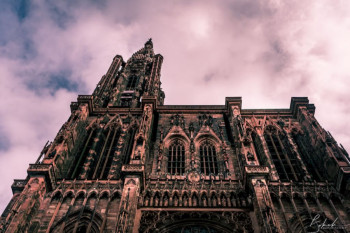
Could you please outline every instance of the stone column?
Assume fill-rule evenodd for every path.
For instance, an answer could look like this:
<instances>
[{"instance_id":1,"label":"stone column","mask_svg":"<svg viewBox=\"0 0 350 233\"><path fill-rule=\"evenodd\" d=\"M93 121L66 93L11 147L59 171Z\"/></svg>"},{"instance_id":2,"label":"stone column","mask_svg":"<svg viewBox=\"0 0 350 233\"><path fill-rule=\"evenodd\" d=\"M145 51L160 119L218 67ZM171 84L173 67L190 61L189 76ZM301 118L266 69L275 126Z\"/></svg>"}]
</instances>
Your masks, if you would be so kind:
<instances>
[{"instance_id":1,"label":"stone column","mask_svg":"<svg viewBox=\"0 0 350 233\"><path fill-rule=\"evenodd\" d=\"M120 210L118 214L117 222L116 233L127 233L138 232L137 228L133 226L138 225L139 219L135 218L137 208L138 198L140 191L140 176L133 176L131 175L126 177L124 182L125 184L123 190L120 207Z\"/></svg>"},{"instance_id":2,"label":"stone column","mask_svg":"<svg viewBox=\"0 0 350 233\"><path fill-rule=\"evenodd\" d=\"M261 227L263 231L262 232L270 233L275 232L282 232L280 228L279 223L277 222L270 194L264 178L258 179L260 178L255 178L251 179L251 184L252 184L257 205L256 213L261 221L262 226Z\"/></svg>"}]
</instances>

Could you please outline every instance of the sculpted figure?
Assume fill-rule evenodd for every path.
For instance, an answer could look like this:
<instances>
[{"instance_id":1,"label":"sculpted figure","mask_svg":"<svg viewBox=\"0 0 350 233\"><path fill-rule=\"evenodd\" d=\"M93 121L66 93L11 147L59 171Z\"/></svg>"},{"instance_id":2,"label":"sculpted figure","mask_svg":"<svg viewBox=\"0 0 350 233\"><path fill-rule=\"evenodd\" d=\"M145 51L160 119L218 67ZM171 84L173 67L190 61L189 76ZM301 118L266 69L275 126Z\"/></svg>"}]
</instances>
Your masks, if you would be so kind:
<instances>
[{"instance_id":1,"label":"sculpted figure","mask_svg":"<svg viewBox=\"0 0 350 233\"><path fill-rule=\"evenodd\" d=\"M207 207L207 201L206 197L203 196L202 199L202 203L204 207Z\"/></svg>"},{"instance_id":2,"label":"sculpted figure","mask_svg":"<svg viewBox=\"0 0 350 233\"><path fill-rule=\"evenodd\" d=\"M165 196L163 202L163 204L166 208L168 205L168 198L169 197Z\"/></svg>"}]
</instances>

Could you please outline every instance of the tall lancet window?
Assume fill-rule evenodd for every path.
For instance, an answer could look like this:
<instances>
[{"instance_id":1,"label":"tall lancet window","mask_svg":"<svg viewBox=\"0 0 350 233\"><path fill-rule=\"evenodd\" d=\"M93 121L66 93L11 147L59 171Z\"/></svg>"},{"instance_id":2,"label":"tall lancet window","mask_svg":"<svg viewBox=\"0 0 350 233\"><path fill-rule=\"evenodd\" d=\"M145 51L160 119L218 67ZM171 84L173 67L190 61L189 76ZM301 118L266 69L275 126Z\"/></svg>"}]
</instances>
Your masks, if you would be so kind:
<instances>
[{"instance_id":1,"label":"tall lancet window","mask_svg":"<svg viewBox=\"0 0 350 233\"><path fill-rule=\"evenodd\" d=\"M216 151L215 147L212 143L207 140L200 145L200 158L201 172L206 175L208 175L212 174L217 175L218 173L218 167Z\"/></svg>"},{"instance_id":2,"label":"tall lancet window","mask_svg":"<svg viewBox=\"0 0 350 233\"><path fill-rule=\"evenodd\" d=\"M302 180L303 174L300 168L300 164L299 164L295 155L291 150L288 144L286 136L285 136L280 133L273 127L268 127L265 131L264 136L272 159L278 173L281 181L290 181L288 180L300 181Z\"/></svg>"},{"instance_id":3,"label":"tall lancet window","mask_svg":"<svg viewBox=\"0 0 350 233\"><path fill-rule=\"evenodd\" d=\"M139 78L135 75L133 75L129 77L128 82L126 88L126 90L133 90L136 86L138 79Z\"/></svg>"},{"instance_id":4,"label":"tall lancet window","mask_svg":"<svg viewBox=\"0 0 350 233\"><path fill-rule=\"evenodd\" d=\"M168 173L175 175L181 175L184 173L185 169L185 148L183 144L180 140L176 140L169 146L168 161Z\"/></svg>"}]
</instances>

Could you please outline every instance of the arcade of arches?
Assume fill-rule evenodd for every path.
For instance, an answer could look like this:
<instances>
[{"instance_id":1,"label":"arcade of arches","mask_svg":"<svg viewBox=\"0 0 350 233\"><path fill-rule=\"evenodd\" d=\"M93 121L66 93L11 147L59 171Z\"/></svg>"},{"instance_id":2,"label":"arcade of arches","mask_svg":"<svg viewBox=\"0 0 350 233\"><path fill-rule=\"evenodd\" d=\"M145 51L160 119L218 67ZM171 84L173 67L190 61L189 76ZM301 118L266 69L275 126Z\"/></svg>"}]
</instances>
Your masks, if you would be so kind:
<instances>
[{"instance_id":1,"label":"arcade of arches","mask_svg":"<svg viewBox=\"0 0 350 233\"><path fill-rule=\"evenodd\" d=\"M12 186L13 196L0 218L0 233L26 232L35 233L115 233L231 233L287 233L316 231L321 232L350 232L350 160L348 152L320 125L315 117L315 106L305 97L292 97L289 109L243 109L241 97L227 97L221 105L164 105L165 94L161 86L161 71L163 56L154 52L152 39L148 41L126 61L118 54L112 60L111 66L101 78L91 95L79 95L77 101L70 104L71 114L52 141L45 144L37 160L29 166L26 179L15 180ZM329 224L334 223L331 229L315 229L312 219Z\"/></svg>"}]
</instances>

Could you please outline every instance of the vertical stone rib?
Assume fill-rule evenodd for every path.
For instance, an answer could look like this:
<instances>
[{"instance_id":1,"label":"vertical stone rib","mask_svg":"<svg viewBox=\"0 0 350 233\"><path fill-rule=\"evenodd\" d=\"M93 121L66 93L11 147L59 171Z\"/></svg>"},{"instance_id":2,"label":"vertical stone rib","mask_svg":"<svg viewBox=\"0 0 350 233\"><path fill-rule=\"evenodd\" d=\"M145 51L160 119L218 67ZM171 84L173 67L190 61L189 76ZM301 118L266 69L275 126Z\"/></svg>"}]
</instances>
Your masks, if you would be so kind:
<instances>
[{"instance_id":1,"label":"vertical stone rib","mask_svg":"<svg viewBox=\"0 0 350 233\"><path fill-rule=\"evenodd\" d=\"M294 211L297 216L297 218L299 222L302 227L304 233L308 233L305 231L305 228L300 216L299 212L295 203L293 197L291 199L292 205L294 209Z\"/></svg>"},{"instance_id":2,"label":"vertical stone rib","mask_svg":"<svg viewBox=\"0 0 350 233\"><path fill-rule=\"evenodd\" d=\"M279 135L276 135L276 139L277 138L282 150L284 156L287 161L288 164L291 170L296 181L298 181L298 178L295 172L290 160L285 148L284 147L284 146L281 140Z\"/></svg>"},{"instance_id":3,"label":"vertical stone rib","mask_svg":"<svg viewBox=\"0 0 350 233\"><path fill-rule=\"evenodd\" d=\"M119 174L120 168L122 164L127 164L130 157L128 158L132 150L132 148L134 141L135 130L132 129L132 126L129 126L129 132L127 127L122 127L120 133L119 138L117 144L117 148L113 155L111 166L107 176L107 179L119 179Z\"/></svg>"},{"instance_id":4,"label":"vertical stone rib","mask_svg":"<svg viewBox=\"0 0 350 233\"><path fill-rule=\"evenodd\" d=\"M292 135L291 137L290 133L286 133L287 135L288 140L290 144L292 147L292 148L296 155L297 160L299 161L305 174L308 179L311 179L311 177L308 171L307 170L305 165L297 149L297 147L293 140Z\"/></svg>"},{"instance_id":5,"label":"vertical stone rib","mask_svg":"<svg viewBox=\"0 0 350 233\"><path fill-rule=\"evenodd\" d=\"M71 179L74 179L76 176L77 171L82 160L87 148L88 144L90 141L94 131L94 129L91 129L91 131L85 144L80 156L78 161L71 176Z\"/></svg>"},{"instance_id":6,"label":"vertical stone rib","mask_svg":"<svg viewBox=\"0 0 350 233\"><path fill-rule=\"evenodd\" d=\"M109 130L104 144L97 163L95 167L94 173L93 174L92 179L95 179L100 165L101 161L103 157L104 151L105 153L106 146L107 146L111 131L112 130Z\"/></svg>"},{"instance_id":7,"label":"vertical stone rib","mask_svg":"<svg viewBox=\"0 0 350 233\"><path fill-rule=\"evenodd\" d=\"M100 199L99 197L98 200L95 202L93 212L90 218L90 221L88 226L87 231L86 233L90 233L92 225L93 220L96 212L96 207L98 206Z\"/></svg>"},{"instance_id":8,"label":"vertical stone rib","mask_svg":"<svg viewBox=\"0 0 350 233\"><path fill-rule=\"evenodd\" d=\"M301 140L300 138L296 140L300 141L299 142L302 148L300 148L302 151L303 149L303 151L310 161L310 163L317 176L317 178L321 181L323 181L323 179L318 170L318 169L313 162L313 159L312 161L311 157L306 148L307 148L304 144L303 140ZM316 178L315 176L314 179Z\"/></svg>"},{"instance_id":9,"label":"vertical stone rib","mask_svg":"<svg viewBox=\"0 0 350 233\"><path fill-rule=\"evenodd\" d=\"M263 152L267 159L267 163L270 165L271 171L271 175L273 180L277 180L278 174L276 169L274 163L273 163L269 153L269 150L264 137L263 134L262 134L258 132L258 136L262 145Z\"/></svg>"},{"instance_id":10,"label":"vertical stone rib","mask_svg":"<svg viewBox=\"0 0 350 233\"><path fill-rule=\"evenodd\" d=\"M50 229L58 212L63 200L63 196L62 196L59 201L54 212L53 216L52 216L46 231L46 233L49 233L50 231Z\"/></svg>"},{"instance_id":11,"label":"vertical stone rib","mask_svg":"<svg viewBox=\"0 0 350 233\"><path fill-rule=\"evenodd\" d=\"M89 152L86 158L85 162L83 166L83 170L80 174L79 178L82 179L88 179L92 168L91 166L94 162L95 158L96 157L98 152L96 151L97 147L100 142L99 142L101 139L103 129L101 128L99 128L96 136Z\"/></svg>"},{"instance_id":12,"label":"vertical stone rib","mask_svg":"<svg viewBox=\"0 0 350 233\"><path fill-rule=\"evenodd\" d=\"M286 215L285 209L283 204L281 200L281 198L279 195L278 200L282 210L283 216L284 219L287 227L287 232L291 232L291 229L289 224L288 219Z\"/></svg>"},{"instance_id":13,"label":"vertical stone rib","mask_svg":"<svg viewBox=\"0 0 350 233\"><path fill-rule=\"evenodd\" d=\"M317 195L315 199L317 204L317 205L319 209L322 213L322 214L326 214L325 213L319 201Z\"/></svg>"},{"instance_id":14,"label":"vertical stone rib","mask_svg":"<svg viewBox=\"0 0 350 233\"><path fill-rule=\"evenodd\" d=\"M86 207L87 198L86 193L84 199L82 206L81 211L80 209L79 215L75 223L74 228L72 233L77 233L77 232L79 225L80 220Z\"/></svg>"},{"instance_id":15,"label":"vertical stone rib","mask_svg":"<svg viewBox=\"0 0 350 233\"><path fill-rule=\"evenodd\" d=\"M344 220L342 219L335 206L334 205L334 204L330 197L328 198L327 198L329 203L330 203L331 206L334 212L336 213L337 217L341 223L341 225L345 226Z\"/></svg>"},{"instance_id":16,"label":"vertical stone rib","mask_svg":"<svg viewBox=\"0 0 350 233\"><path fill-rule=\"evenodd\" d=\"M104 214L103 219L100 229L100 233L103 233L104 231L105 225L106 227L107 217L108 213L111 200L111 196L110 198L109 196L106 208L105 215ZM89 233L88 231L87 233Z\"/></svg>"},{"instance_id":17,"label":"vertical stone rib","mask_svg":"<svg viewBox=\"0 0 350 233\"><path fill-rule=\"evenodd\" d=\"M306 206L308 214L311 220L312 218L311 211L307 201L305 197L302 198L305 206Z\"/></svg>"},{"instance_id":18,"label":"vertical stone rib","mask_svg":"<svg viewBox=\"0 0 350 233\"><path fill-rule=\"evenodd\" d=\"M116 128L113 134L111 143L106 156L105 161L103 165L103 167L99 177L99 179L102 179L103 178L103 174L104 174L107 163L109 159L112 147L115 140L116 134L118 130Z\"/></svg>"},{"instance_id":19,"label":"vertical stone rib","mask_svg":"<svg viewBox=\"0 0 350 233\"><path fill-rule=\"evenodd\" d=\"M73 205L75 201L75 195L72 199L72 200L68 209L64 217L64 220L60 228L59 232L62 233L64 232L65 225L69 214L71 209L73 208Z\"/></svg>"},{"instance_id":20,"label":"vertical stone rib","mask_svg":"<svg viewBox=\"0 0 350 233\"><path fill-rule=\"evenodd\" d=\"M282 168L284 173L285 173L286 178L289 180L289 178L284 166L284 165L279 154L276 146L272 136L271 134L268 134L268 136L270 139L276 154L280 164Z\"/></svg>"}]
</instances>

